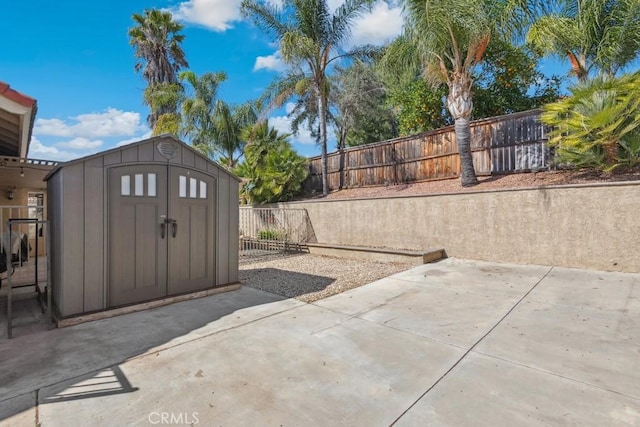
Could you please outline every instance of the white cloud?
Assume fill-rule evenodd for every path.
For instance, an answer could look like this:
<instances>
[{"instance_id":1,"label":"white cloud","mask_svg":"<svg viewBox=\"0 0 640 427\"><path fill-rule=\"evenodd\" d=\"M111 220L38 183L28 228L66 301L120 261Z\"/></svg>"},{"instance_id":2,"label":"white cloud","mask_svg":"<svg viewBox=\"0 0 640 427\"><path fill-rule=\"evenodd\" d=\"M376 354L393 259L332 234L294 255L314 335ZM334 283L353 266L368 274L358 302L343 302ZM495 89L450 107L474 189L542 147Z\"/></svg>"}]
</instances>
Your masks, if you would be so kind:
<instances>
[{"instance_id":1,"label":"white cloud","mask_svg":"<svg viewBox=\"0 0 640 427\"><path fill-rule=\"evenodd\" d=\"M266 3L273 7L280 8L284 5L284 0L265 0Z\"/></svg>"},{"instance_id":2,"label":"white cloud","mask_svg":"<svg viewBox=\"0 0 640 427\"><path fill-rule=\"evenodd\" d=\"M152 132L150 129L149 131L139 136L137 136L124 140L121 141L116 144L117 147L119 147L144 140L149 138L152 136Z\"/></svg>"},{"instance_id":3,"label":"white cloud","mask_svg":"<svg viewBox=\"0 0 640 427\"><path fill-rule=\"evenodd\" d=\"M281 58L280 52L276 51L274 54L266 56L257 56L255 64L253 70L256 71L261 69L265 69L280 72L285 70L286 66Z\"/></svg>"},{"instance_id":4,"label":"white cloud","mask_svg":"<svg viewBox=\"0 0 640 427\"><path fill-rule=\"evenodd\" d=\"M29 148L30 154L34 153L43 154L56 154L60 151L54 147L46 146L39 141L35 136L32 136Z\"/></svg>"},{"instance_id":5,"label":"white cloud","mask_svg":"<svg viewBox=\"0 0 640 427\"><path fill-rule=\"evenodd\" d=\"M50 146L45 145L34 136L32 136L29 149L29 157L43 160L66 161L70 160L79 156L79 155L71 152L59 150L58 148Z\"/></svg>"},{"instance_id":6,"label":"white cloud","mask_svg":"<svg viewBox=\"0 0 640 427\"><path fill-rule=\"evenodd\" d=\"M334 13L337 8L341 6L344 2L344 0L328 0L327 3L329 9L331 13Z\"/></svg>"},{"instance_id":7,"label":"white cloud","mask_svg":"<svg viewBox=\"0 0 640 427\"><path fill-rule=\"evenodd\" d=\"M82 137L78 137L69 141L56 144L58 147L68 148L76 150L91 150L96 149L103 145L103 141L99 140L92 140Z\"/></svg>"},{"instance_id":8,"label":"white cloud","mask_svg":"<svg viewBox=\"0 0 640 427\"><path fill-rule=\"evenodd\" d=\"M288 102L287 104L286 102L285 109L286 113L289 114L293 111L296 105L296 104L292 102Z\"/></svg>"},{"instance_id":9,"label":"white cloud","mask_svg":"<svg viewBox=\"0 0 640 427\"><path fill-rule=\"evenodd\" d=\"M34 133L42 135L58 136L67 137L72 135L72 132L69 126L63 121L59 119L37 119L34 126Z\"/></svg>"},{"instance_id":10,"label":"white cloud","mask_svg":"<svg viewBox=\"0 0 640 427\"><path fill-rule=\"evenodd\" d=\"M240 10L240 6L241 0L190 0L180 3L175 7L168 9L177 20L187 23L201 25L215 31L225 31L230 28L232 23L241 19Z\"/></svg>"},{"instance_id":11,"label":"white cloud","mask_svg":"<svg viewBox=\"0 0 640 427\"><path fill-rule=\"evenodd\" d=\"M143 128L140 119L140 114L136 112L127 112L112 108L108 108L105 112L84 114L72 117L65 121L58 119L37 119L34 126L34 134L39 135L56 136L94 139L102 137L119 136L129 136L134 134Z\"/></svg>"},{"instance_id":12,"label":"white cloud","mask_svg":"<svg viewBox=\"0 0 640 427\"><path fill-rule=\"evenodd\" d=\"M292 134L291 125L291 119L286 116L276 116L268 118L269 126L275 128L278 132L283 133L287 133ZM309 144L316 144L316 138L312 136L310 132L304 128L300 128L298 134L299 135L293 135L289 138L292 143Z\"/></svg>"},{"instance_id":13,"label":"white cloud","mask_svg":"<svg viewBox=\"0 0 640 427\"><path fill-rule=\"evenodd\" d=\"M309 131L303 126L299 128L298 135L293 135L291 128L291 120L288 116L293 110L295 106L294 102L289 102L284 106L287 115L275 116L268 118L269 125L277 130L278 132L292 134L289 141L295 144L312 145L318 144L316 138L312 136L310 131ZM330 124L327 129L327 144L330 151L336 146L335 130Z\"/></svg>"},{"instance_id":14,"label":"white cloud","mask_svg":"<svg viewBox=\"0 0 640 427\"><path fill-rule=\"evenodd\" d=\"M402 7L394 3L390 3L382 0L378 0L373 6L371 12L367 12L362 16L355 20L349 45L354 46L366 44L381 45L391 40L401 33L403 24L402 11Z\"/></svg>"},{"instance_id":15,"label":"white cloud","mask_svg":"<svg viewBox=\"0 0 640 427\"><path fill-rule=\"evenodd\" d=\"M136 112L126 112L112 108L108 108L106 112L100 113L83 114L76 117L78 123L73 126L75 135L89 138L98 137L132 135L141 128L140 114Z\"/></svg>"}]
</instances>

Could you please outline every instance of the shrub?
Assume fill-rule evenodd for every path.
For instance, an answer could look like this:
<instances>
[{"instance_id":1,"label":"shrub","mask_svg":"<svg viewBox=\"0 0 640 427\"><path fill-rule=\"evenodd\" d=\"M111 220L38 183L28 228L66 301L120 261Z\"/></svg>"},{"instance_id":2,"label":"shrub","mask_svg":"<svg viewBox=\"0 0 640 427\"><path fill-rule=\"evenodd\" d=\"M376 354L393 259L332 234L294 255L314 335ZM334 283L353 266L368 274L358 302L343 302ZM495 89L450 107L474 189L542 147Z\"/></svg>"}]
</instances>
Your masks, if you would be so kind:
<instances>
[{"instance_id":1,"label":"shrub","mask_svg":"<svg viewBox=\"0 0 640 427\"><path fill-rule=\"evenodd\" d=\"M549 136L549 145L555 149L558 162L577 167L593 167L609 172L620 165L636 165L640 159L640 110L640 71L617 78L597 78L585 83L579 84L571 88L571 96L554 103L544 106L541 121L554 127Z\"/></svg>"},{"instance_id":2,"label":"shrub","mask_svg":"<svg viewBox=\"0 0 640 427\"><path fill-rule=\"evenodd\" d=\"M282 235L281 233L275 230L265 229L267 230L260 230L258 233L258 239L261 240L280 240L280 239Z\"/></svg>"},{"instance_id":3,"label":"shrub","mask_svg":"<svg viewBox=\"0 0 640 427\"><path fill-rule=\"evenodd\" d=\"M267 122L261 122L254 129L254 133L250 135L249 142L245 148L245 160L234 170L238 175L246 179L241 188L241 197L253 204L263 204L290 200L301 191L302 185L308 174L307 162L305 158L298 155L287 140L288 134L281 135L273 128L268 128Z\"/></svg>"}]
</instances>

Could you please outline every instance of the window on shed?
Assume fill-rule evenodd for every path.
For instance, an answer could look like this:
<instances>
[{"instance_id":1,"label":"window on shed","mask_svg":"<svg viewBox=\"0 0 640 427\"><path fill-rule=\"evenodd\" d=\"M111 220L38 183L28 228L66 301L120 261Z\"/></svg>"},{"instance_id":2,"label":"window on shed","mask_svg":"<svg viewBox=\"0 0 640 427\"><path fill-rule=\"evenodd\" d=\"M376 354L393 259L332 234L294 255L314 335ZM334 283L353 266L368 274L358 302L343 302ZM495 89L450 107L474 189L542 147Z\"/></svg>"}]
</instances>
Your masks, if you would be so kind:
<instances>
[{"instance_id":1,"label":"window on shed","mask_svg":"<svg viewBox=\"0 0 640 427\"><path fill-rule=\"evenodd\" d=\"M200 198L202 199L206 199L207 197L207 183L203 181L200 181Z\"/></svg>"},{"instance_id":2,"label":"window on shed","mask_svg":"<svg viewBox=\"0 0 640 427\"><path fill-rule=\"evenodd\" d=\"M135 196L144 196L144 175L142 174L135 174Z\"/></svg>"},{"instance_id":3,"label":"window on shed","mask_svg":"<svg viewBox=\"0 0 640 427\"><path fill-rule=\"evenodd\" d=\"M157 192L156 187L156 174L154 173L149 173L147 176L147 184L148 190L147 188L148 194L146 194L150 197L156 197Z\"/></svg>"},{"instance_id":4,"label":"window on shed","mask_svg":"<svg viewBox=\"0 0 640 427\"><path fill-rule=\"evenodd\" d=\"M194 178L190 178L190 198L197 198L197 180Z\"/></svg>"},{"instance_id":5,"label":"window on shed","mask_svg":"<svg viewBox=\"0 0 640 427\"><path fill-rule=\"evenodd\" d=\"M187 180L186 176L179 175L179 197L182 198L186 198L187 196Z\"/></svg>"},{"instance_id":6,"label":"window on shed","mask_svg":"<svg viewBox=\"0 0 640 427\"><path fill-rule=\"evenodd\" d=\"M121 195L124 196L130 196L131 194L131 190L130 186L131 182L130 177L129 175L122 175L121 178Z\"/></svg>"}]
</instances>

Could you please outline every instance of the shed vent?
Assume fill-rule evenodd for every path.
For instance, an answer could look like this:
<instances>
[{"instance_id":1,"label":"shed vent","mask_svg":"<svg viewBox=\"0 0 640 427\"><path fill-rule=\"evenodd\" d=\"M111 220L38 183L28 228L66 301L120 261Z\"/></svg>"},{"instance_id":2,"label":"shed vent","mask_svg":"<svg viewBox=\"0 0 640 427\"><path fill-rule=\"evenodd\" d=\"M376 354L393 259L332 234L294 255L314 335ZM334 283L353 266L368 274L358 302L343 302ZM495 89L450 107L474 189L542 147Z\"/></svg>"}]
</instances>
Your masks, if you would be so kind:
<instances>
[{"instance_id":1,"label":"shed vent","mask_svg":"<svg viewBox=\"0 0 640 427\"><path fill-rule=\"evenodd\" d=\"M157 144L157 148L161 155L167 159L172 159L176 154L179 148L177 143L169 141L163 141Z\"/></svg>"}]
</instances>

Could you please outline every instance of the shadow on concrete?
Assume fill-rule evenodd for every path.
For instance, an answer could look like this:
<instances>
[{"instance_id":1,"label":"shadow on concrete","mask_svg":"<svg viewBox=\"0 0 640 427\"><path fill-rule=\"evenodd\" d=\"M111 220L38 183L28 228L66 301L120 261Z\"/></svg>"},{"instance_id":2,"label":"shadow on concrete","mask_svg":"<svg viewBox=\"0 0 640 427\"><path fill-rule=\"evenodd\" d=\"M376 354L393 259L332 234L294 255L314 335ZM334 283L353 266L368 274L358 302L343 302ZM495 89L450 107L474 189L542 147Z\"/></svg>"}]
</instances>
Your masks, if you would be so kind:
<instances>
[{"instance_id":1,"label":"shadow on concrete","mask_svg":"<svg viewBox=\"0 0 640 427\"><path fill-rule=\"evenodd\" d=\"M60 383L48 388L42 393L39 396L40 403L51 403L108 396L118 394L135 392L139 389L132 387L129 381L122 371L119 366L115 366L93 373L88 374L72 380Z\"/></svg>"},{"instance_id":2,"label":"shadow on concrete","mask_svg":"<svg viewBox=\"0 0 640 427\"><path fill-rule=\"evenodd\" d=\"M14 291L12 308L13 312L12 319L12 333L14 338L39 331L45 331L49 329L49 325L46 314L38 300L38 294L31 291L33 287L29 289L15 289ZM8 339L7 330L7 299L6 292L0 294L0 343Z\"/></svg>"},{"instance_id":3,"label":"shadow on concrete","mask_svg":"<svg viewBox=\"0 0 640 427\"><path fill-rule=\"evenodd\" d=\"M118 365L129 359L169 348L232 328L299 306L301 302L242 286L239 290L138 312L49 331L38 331L9 340L0 340L0 422L35 406L38 399L43 404L73 397L73 393L69 395L59 394L56 385L80 384L108 370L118 383L118 388L110 391L83 392L74 398L98 398L111 393L131 392L136 390L119 371ZM315 280L319 283L331 283L332 279L294 273L295 280Z\"/></svg>"}]
</instances>

